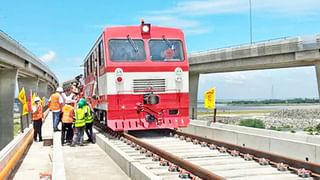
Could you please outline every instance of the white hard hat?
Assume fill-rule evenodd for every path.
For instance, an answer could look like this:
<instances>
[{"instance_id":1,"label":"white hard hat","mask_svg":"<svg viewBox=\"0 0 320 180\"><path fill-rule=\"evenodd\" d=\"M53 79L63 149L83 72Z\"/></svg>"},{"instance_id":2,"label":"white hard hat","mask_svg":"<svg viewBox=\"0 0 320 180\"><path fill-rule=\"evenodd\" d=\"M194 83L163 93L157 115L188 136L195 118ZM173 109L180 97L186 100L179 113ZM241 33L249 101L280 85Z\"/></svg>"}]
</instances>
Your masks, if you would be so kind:
<instances>
[{"instance_id":1,"label":"white hard hat","mask_svg":"<svg viewBox=\"0 0 320 180\"><path fill-rule=\"evenodd\" d=\"M66 96L65 102L66 104L70 104L71 102L71 98L67 97Z\"/></svg>"},{"instance_id":2,"label":"white hard hat","mask_svg":"<svg viewBox=\"0 0 320 180\"><path fill-rule=\"evenodd\" d=\"M35 97L34 101L37 102L37 101L41 101L40 97Z\"/></svg>"},{"instance_id":3,"label":"white hard hat","mask_svg":"<svg viewBox=\"0 0 320 180\"><path fill-rule=\"evenodd\" d=\"M59 87L55 90L58 92L63 92L63 88L61 87Z\"/></svg>"}]
</instances>

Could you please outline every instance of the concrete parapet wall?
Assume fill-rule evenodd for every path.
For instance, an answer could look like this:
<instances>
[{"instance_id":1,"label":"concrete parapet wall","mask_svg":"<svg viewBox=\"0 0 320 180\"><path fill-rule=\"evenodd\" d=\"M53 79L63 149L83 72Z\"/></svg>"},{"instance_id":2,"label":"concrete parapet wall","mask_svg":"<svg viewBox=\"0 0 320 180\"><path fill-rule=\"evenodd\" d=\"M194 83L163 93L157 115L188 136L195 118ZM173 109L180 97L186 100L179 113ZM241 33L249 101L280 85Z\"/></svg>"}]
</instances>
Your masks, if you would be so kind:
<instances>
[{"instance_id":1,"label":"concrete parapet wall","mask_svg":"<svg viewBox=\"0 0 320 180\"><path fill-rule=\"evenodd\" d=\"M314 139L308 139L298 138L299 135L293 134L295 138L290 139L289 135L279 134L281 132L266 132L269 130L263 130L236 126L232 127L230 125L227 129L224 125L215 125L211 127L204 125L200 125L199 126L200 122L195 123L193 121L187 128L181 129L181 131L205 137L238 145L252 148L285 156L302 160L308 159L308 161L313 162L320 163L320 146L318 140L318 144L311 143L305 141L317 141Z\"/></svg>"},{"instance_id":2,"label":"concrete parapet wall","mask_svg":"<svg viewBox=\"0 0 320 180\"><path fill-rule=\"evenodd\" d=\"M30 127L26 128L24 132L20 134L15 138L0 151L0 179L2 179L2 175L4 174L6 176L10 174L14 168L16 168L17 163L18 159L12 160L15 155L16 155L18 151L27 140L28 140L29 134L33 132L32 129L31 125ZM8 169L6 166L9 166L9 161L13 161L14 164L10 164L13 165L9 167L9 169L11 171L6 172L2 172L7 168ZM21 149L24 150L28 150L26 149ZM19 155L16 157L20 157Z\"/></svg>"},{"instance_id":3,"label":"concrete parapet wall","mask_svg":"<svg viewBox=\"0 0 320 180\"><path fill-rule=\"evenodd\" d=\"M302 134L298 134L286 132L282 132L270 130L260 129L247 127L241 126L232 125L217 123L215 123L211 126L226 129L233 130L250 133L255 134L263 135L278 138L296 141L300 141L306 143L310 143L320 145L320 136L315 136Z\"/></svg>"}]
</instances>

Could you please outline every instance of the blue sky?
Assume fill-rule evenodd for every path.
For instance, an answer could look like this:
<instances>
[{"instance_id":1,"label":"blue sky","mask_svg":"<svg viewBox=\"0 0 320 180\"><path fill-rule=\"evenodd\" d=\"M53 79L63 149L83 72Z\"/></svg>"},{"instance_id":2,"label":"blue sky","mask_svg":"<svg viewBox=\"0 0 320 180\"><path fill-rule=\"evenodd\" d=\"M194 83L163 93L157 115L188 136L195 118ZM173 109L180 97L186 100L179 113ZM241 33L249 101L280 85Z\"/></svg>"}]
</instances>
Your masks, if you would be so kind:
<instances>
[{"instance_id":1,"label":"blue sky","mask_svg":"<svg viewBox=\"0 0 320 180\"><path fill-rule=\"evenodd\" d=\"M57 75L60 81L68 80L83 72L79 65L91 46L105 26L128 25L136 25L140 23L140 19L144 18L146 22L156 25L179 27L183 29L186 35L188 53L248 43L250 42L249 29L249 0L172 0L152 1L148 0L140 1L125 0L113 1L100 0L92 1L79 0L75 1L67 1L57 0L53 1L33 0L28 1L18 0L0 2L0 29L7 33L48 64ZM225 73L201 75L199 97L202 98L202 94L208 87L217 87L217 99L237 99L270 98L318 97L316 79L314 67L243 72ZM306 36L320 33L320 12L318 8L320 4L320 0L252 0L253 34L253 41L257 41L290 36Z\"/></svg>"}]
</instances>

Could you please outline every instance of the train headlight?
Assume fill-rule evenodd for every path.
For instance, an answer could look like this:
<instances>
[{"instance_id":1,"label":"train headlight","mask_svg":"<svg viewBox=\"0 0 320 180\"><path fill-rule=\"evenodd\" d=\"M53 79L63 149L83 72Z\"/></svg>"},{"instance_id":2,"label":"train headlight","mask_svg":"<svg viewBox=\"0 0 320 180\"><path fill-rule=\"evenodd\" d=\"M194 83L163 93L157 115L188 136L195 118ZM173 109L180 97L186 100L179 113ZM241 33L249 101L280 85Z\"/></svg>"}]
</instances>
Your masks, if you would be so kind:
<instances>
[{"instance_id":1,"label":"train headlight","mask_svg":"<svg viewBox=\"0 0 320 180\"><path fill-rule=\"evenodd\" d=\"M149 27L148 25L143 25L142 27L142 31L145 33L149 33L150 28Z\"/></svg>"},{"instance_id":2,"label":"train headlight","mask_svg":"<svg viewBox=\"0 0 320 180\"><path fill-rule=\"evenodd\" d=\"M141 34L144 35L150 35L151 25L152 24L145 24L143 18L141 21L141 27L140 25L141 30Z\"/></svg>"},{"instance_id":3,"label":"train headlight","mask_svg":"<svg viewBox=\"0 0 320 180\"><path fill-rule=\"evenodd\" d=\"M175 70L175 74L176 76L175 80L178 82L181 82L182 80L183 70L179 67L178 66Z\"/></svg>"}]
</instances>

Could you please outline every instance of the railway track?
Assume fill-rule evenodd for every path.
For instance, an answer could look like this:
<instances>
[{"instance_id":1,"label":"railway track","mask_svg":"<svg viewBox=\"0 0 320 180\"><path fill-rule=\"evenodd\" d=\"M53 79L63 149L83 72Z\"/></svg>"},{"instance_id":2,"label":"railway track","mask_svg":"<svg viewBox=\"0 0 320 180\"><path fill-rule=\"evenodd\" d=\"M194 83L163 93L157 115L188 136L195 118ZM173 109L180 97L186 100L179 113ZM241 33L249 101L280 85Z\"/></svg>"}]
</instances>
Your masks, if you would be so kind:
<instances>
[{"instance_id":1,"label":"railway track","mask_svg":"<svg viewBox=\"0 0 320 180\"><path fill-rule=\"evenodd\" d=\"M320 169L319 164L296 160L252 149L216 141L210 140L192 135L174 131L158 132L143 132L130 134L126 133L118 133L107 130L115 138L111 141L128 155L145 166L150 171L161 179L178 179L182 178L187 179L261 179L320 179L319 173Z\"/></svg>"}]
</instances>

